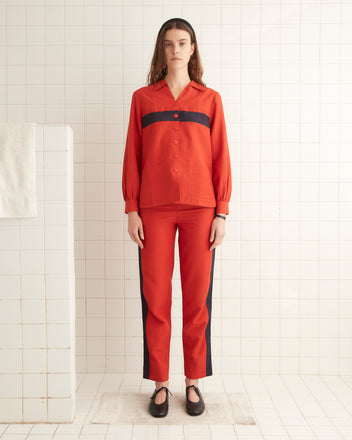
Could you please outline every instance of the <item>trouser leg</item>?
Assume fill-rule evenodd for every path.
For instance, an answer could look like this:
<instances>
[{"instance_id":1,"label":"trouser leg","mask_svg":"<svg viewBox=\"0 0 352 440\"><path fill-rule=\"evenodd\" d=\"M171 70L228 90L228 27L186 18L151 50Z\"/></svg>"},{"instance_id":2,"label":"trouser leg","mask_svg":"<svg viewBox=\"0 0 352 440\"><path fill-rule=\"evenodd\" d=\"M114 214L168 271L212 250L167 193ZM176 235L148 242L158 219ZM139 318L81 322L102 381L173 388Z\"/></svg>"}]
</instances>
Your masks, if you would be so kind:
<instances>
[{"instance_id":1,"label":"trouser leg","mask_svg":"<svg viewBox=\"0 0 352 440\"><path fill-rule=\"evenodd\" d=\"M139 214L142 220L144 233L143 249L138 247L140 280L140 289L142 304L143 328L144 359L143 364L143 378L161 382L167 381L169 377L169 361L171 330L172 277L174 265L174 250L176 229L174 212L163 208L145 208L140 210Z\"/></svg>"},{"instance_id":2,"label":"trouser leg","mask_svg":"<svg viewBox=\"0 0 352 440\"><path fill-rule=\"evenodd\" d=\"M215 208L197 207L189 210L178 211L177 223L179 231L179 247L180 265L183 305L183 329L184 373L190 380L212 375L211 348L211 321L213 276L215 256L215 248L209 252L211 242L209 241L212 222L214 218Z\"/></svg>"}]
</instances>

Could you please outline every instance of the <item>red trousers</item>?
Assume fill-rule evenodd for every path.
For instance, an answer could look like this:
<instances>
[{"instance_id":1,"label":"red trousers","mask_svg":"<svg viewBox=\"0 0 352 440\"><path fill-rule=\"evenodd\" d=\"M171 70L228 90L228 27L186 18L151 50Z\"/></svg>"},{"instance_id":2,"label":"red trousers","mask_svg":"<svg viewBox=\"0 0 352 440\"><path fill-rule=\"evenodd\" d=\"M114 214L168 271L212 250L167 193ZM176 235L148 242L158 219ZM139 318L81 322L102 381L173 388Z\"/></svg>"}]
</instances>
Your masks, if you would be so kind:
<instances>
[{"instance_id":1,"label":"red trousers","mask_svg":"<svg viewBox=\"0 0 352 440\"><path fill-rule=\"evenodd\" d=\"M174 266L174 251L176 230L178 229L178 239L182 296L183 326L182 334L185 376L192 380L212 375L211 350L211 324L212 290L215 250L208 250L213 242L209 241L212 222L216 212L216 208L179 204L170 204L151 208L139 208L139 214L142 220L144 233L143 248L138 247L139 257L140 288L142 304L144 348L143 378L163 382L169 380L169 361L171 329L172 278Z\"/></svg>"}]
</instances>

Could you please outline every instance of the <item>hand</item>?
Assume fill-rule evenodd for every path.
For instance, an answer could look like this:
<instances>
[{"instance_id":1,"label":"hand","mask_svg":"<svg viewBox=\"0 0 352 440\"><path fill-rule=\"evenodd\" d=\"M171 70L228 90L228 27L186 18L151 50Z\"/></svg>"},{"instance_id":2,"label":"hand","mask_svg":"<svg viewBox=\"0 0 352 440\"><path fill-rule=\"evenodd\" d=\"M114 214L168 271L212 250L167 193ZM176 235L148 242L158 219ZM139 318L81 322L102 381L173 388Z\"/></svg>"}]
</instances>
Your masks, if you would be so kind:
<instances>
[{"instance_id":1,"label":"hand","mask_svg":"<svg viewBox=\"0 0 352 440\"><path fill-rule=\"evenodd\" d=\"M142 250L144 246L141 240L142 238L144 241L144 234L142 221L137 211L130 211L132 212L128 212L128 232L132 240L136 242Z\"/></svg>"},{"instance_id":2,"label":"hand","mask_svg":"<svg viewBox=\"0 0 352 440\"><path fill-rule=\"evenodd\" d=\"M210 239L208 241L213 242L210 248L209 249L210 251L214 248L221 244L225 235L225 220L219 217L214 217L211 227Z\"/></svg>"}]
</instances>

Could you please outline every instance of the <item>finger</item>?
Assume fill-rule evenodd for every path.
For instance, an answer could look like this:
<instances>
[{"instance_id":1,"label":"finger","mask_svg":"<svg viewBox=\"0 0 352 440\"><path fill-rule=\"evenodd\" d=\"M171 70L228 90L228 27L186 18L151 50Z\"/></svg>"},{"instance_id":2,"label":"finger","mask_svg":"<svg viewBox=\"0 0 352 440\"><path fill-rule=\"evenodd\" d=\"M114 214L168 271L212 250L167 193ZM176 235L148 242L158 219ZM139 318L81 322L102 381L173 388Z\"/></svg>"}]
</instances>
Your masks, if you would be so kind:
<instances>
[{"instance_id":1,"label":"finger","mask_svg":"<svg viewBox=\"0 0 352 440\"><path fill-rule=\"evenodd\" d=\"M215 246L216 248L215 242L216 244L216 234L214 229L211 234L213 236L212 239L209 240L213 242L209 249L211 251Z\"/></svg>"},{"instance_id":2,"label":"finger","mask_svg":"<svg viewBox=\"0 0 352 440\"><path fill-rule=\"evenodd\" d=\"M138 234L137 238L138 242L137 240L138 245L142 248L144 247L143 242L142 242L140 237Z\"/></svg>"},{"instance_id":3,"label":"finger","mask_svg":"<svg viewBox=\"0 0 352 440\"><path fill-rule=\"evenodd\" d=\"M138 239L137 242L138 245L142 250L144 246L140 239Z\"/></svg>"},{"instance_id":4,"label":"finger","mask_svg":"<svg viewBox=\"0 0 352 440\"><path fill-rule=\"evenodd\" d=\"M211 247L214 248L216 247L221 243L218 237L216 237L214 241L215 242L213 242Z\"/></svg>"},{"instance_id":5,"label":"finger","mask_svg":"<svg viewBox=\"0 0 352 440\"><path fill-rule=\"evenodd\" d=\"M211 226L211 231L209 239L210 242L214 242L213 241L215 237L216 229L214 226L214 225Z\"/></svg>"},{"instance_id":6,"label":"finger","mask_svg":"<svg viewBox=\"0 0 352 440\"><path fill-rule=\"evenodd\" d=\"M140 229L140 235L143 240L144 240L144 234L143 227L141 224Z\"/></svg>"},{"instance_id":7,"label":"finger","mask_svg":"<svg viewBox=\"0 0 352 440\"><path fill-rule=\"evenodd\" d=\"M208 250L211 250L219 245L223 242L224 234L217 233L215 239L215 240L212 245L210 249Z\"/></svg>"},{"instance_id":8,"label":"finger","mask_svg":"<svg viewBox=\"0 0 352 440\"><path fill-rule=\"evenodd\" d=\"M133 238L134 236L134 240L138 245L139 247L143 248L143 244L140 239L138 234L138 230L136 234L134 234Z\"/></svg>"}]
</instances>

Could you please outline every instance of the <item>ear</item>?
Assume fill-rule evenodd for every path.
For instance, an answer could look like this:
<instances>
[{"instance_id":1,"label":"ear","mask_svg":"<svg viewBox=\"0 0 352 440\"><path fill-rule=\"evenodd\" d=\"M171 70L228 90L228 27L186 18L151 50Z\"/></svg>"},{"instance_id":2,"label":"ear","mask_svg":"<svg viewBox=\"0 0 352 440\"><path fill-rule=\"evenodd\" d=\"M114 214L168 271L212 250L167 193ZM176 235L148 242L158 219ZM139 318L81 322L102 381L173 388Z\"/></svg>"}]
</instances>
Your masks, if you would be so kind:
<instances>
[{"instance_id":1,"label":"ear","mask_svg":"<svg viewBox=\"0 0 352 440\"><path fill-rule=\"evenodd\" d=\"M192 46L192 55L194 53L195 47L195 43L192 43L191 48Z\"/></svg>"}]
</instances>

